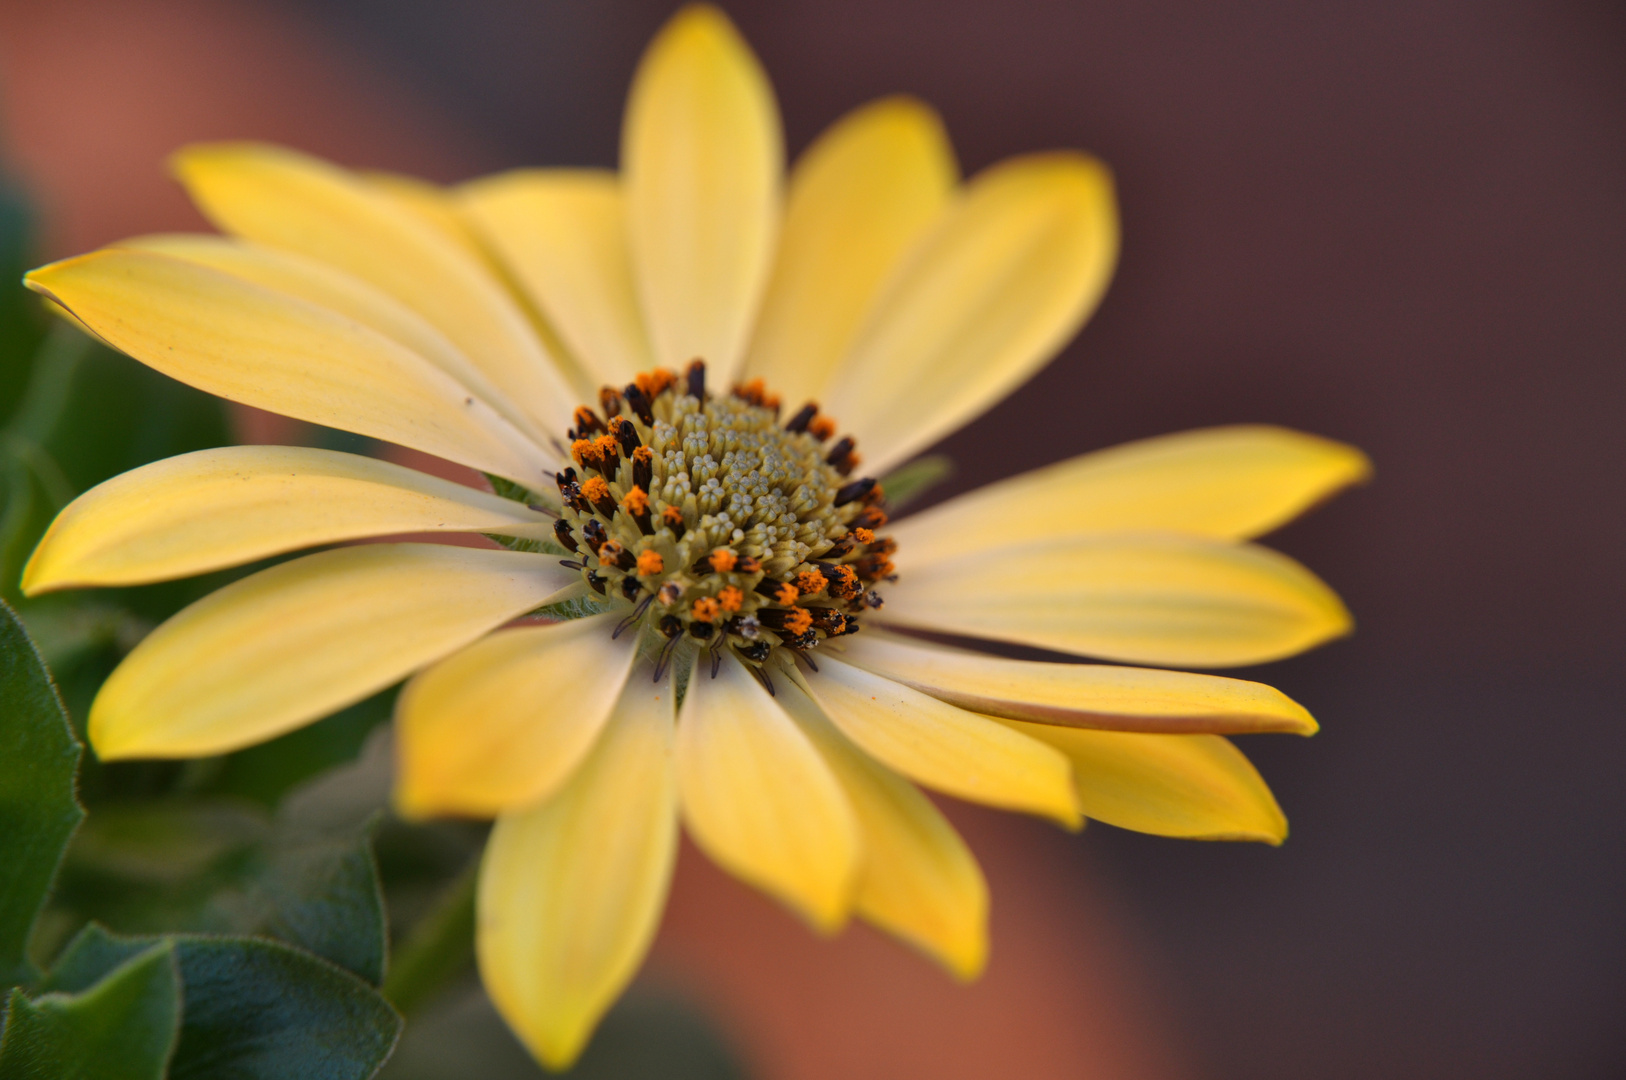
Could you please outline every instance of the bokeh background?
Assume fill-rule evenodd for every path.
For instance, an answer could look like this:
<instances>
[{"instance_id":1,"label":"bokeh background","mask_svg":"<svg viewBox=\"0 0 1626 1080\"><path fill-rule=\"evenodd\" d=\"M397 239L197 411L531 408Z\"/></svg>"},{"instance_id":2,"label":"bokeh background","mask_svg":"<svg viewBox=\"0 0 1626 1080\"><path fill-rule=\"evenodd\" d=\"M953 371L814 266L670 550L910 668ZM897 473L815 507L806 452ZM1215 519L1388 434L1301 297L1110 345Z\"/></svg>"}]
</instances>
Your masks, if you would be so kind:
<instances>
[{"instance_id":1,"label":"bokeh background","mask_svg":"<svg viewBox=\"0 0 1626 1080\"><path fill-rule=\"evenodd\" d=\"M943 111L967 172L1026 149L1084 147L1115 168L1126 241L1117 279L1095 321L1040 377L942 447L960 467L944 494L1115 441L1237 420L1281 423L1358 443L1376 459L1377 479L1272 538L1342 591L1360 622L1356 637L1257 673L1312 707L1325 727L1315 739L1253 738L1244 742L1289 813L1294 835L1281 850L1156 840L1096 826L1075 839L1042 825L955 808L994 885L994 961L984 982L966 991L894 944L858 930L828 944L688 853L642 995L681 1001L750 1076L1118 1078L1601 1078L1626 1075L1626 619L1626 420L1626 10L1617 4L1516 0L1201 3L1196 0L791 0L726 5L774 77L793 153L840 113L880 93L915 92ZM360 167L392 169L450 181L517 164L614 164L624 87L641 47L674 5L626 0L0 0L0 155L43 212L43 256L66 255L129 234L200 225L161 167L165 153L188 140L250 137L281 141ZM500 1058L503 1035L471 997L420 1024L417 1076L470 1076L459 1038Z\"/></svg>"}]
</instances>

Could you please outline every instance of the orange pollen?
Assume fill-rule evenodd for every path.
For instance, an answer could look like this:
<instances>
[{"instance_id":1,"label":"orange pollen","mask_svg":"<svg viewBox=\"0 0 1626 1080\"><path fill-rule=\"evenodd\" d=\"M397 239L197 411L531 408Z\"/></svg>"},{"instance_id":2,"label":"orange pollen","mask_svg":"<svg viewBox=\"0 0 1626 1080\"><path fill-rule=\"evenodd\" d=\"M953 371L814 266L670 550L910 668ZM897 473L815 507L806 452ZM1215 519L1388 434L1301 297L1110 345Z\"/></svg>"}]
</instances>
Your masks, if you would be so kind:
<instances>
[{"instance_id":1,"label":"orange pollen","mask_svg":"<svg viewBox=\"0 0 1626 1080\"><path fill-rule=\"evenodd\" d=\"M634 382L651 400L674 384L677 379L676 373L667 368L659 368L652 371L640 373L634 377Z\"/></svg>"},{"instance_id":2,"label":"orange pollen","mask_svg":"<svg viewBox=\"0 0 1626 1080\"><path fill-rule=\"evenodd\" d=\"M709 563L714 572L725 573L733 570L737 562L737 554L728 548L717 548L710 554Z\"/></svg>"},{"instance_id":3,"label":"orange pollen","mask_svg":"<svg viewBox=\"0 0 1626 1080\"><path fill-rule=\"evenodd\" d=\"M837 576L841 584L849 587L856 584L858 579L856 572L849 566L844 565L836 567Z\"/></svg>"},{"instance_id":4,"label":"orange pollen","mask_svg":"<svg viewBox=\"0 0 1626 1080\"><path fill-rule=\"evenodd\" d=\"M582 493L590 501L595 503L609 497L610 491L607 482L601 477L595 476L587 479L582 485Z\"/></svg>"},{"instance_id":5,"label":"orange pollen","mask_svg":"<svg viewBox=\"0 0 1626 1080\"><path fill-rule=\"evenodd\" d=\"M632 456L634 461L644 464L650 464L653 460L653 451L647 446L641 445L634 450Z\"/></svg>"},{"instance_id":6,"label":"orange pollen","mask_svg":"<svg viewBox=\"0 0 1626 1080\"><path fill-rule=\"evenodd\" d=\"M717 600L723 610L730 613L738 611L743 603L744 595L740 589L730 586L723 589L718 593Z\"/></svg>"},{"instance_id":7,"label":"orange pollen","mask_svg":"<svg viewBox=\"0 0 1626 1080\"><path fill-rule=\"evenodd\" d=\"M828 417L820 415L814 418L808 426L808 431L821 441L826 440L833 436L837 428L836 422Z\"/></svg>"},{"instance_id":8,"label":"orange pollen","mask_svg":"<svg viewBox=\"0 0 1626 1080\"><path fill-rule=\"evenodd\" d=\"M794 634L803 634L812 627L812 616L806 609L798 607L792 607L785 620L784 627Z\"/></svg>"},{"instance_id":9,"label":"orange pollen","mask_svg":"<svg viewBox=\"0 0 1626 1080\"><path fill-rule=\"evenodd\" d=\"M786 583L780 585L775 592L775 598L779 603L787 605L794 604L800 594L798 588L792 584Z\"/></svg>"},{"instance_id":10,"label":"orange pollen","mask_svg":"<svg viewBox=\"0 0 1626 1080\"><path fill-rule=\"evenodd\" d=\"M624 550L623 545L614 540L607 540L601 546L598 553L598 558L601 565L608 565L616 562Z\"/></svg>"},{"instance_id":11,"label":"orange pollen","mask_svg":"<svg viewBox=\"0 0 1626 1080\"><path fill-rule=\"evenodd\" d=\"M575 408L573 418L578 428L589 429L599 423L598 418L591 408L584 405Z\"/></svg>"},{"instance_id":12,"label":"orange pollen","mask_svg":"<svg viewBox=\"0 0 1626 1080\"><path fill-rule=\"evenodd\" d=\"M824 591L828 583L827 578L817 569L800 572L797 576L795 584L798 591L802 594L810 595L817 594Z\"/></svg>"},{"instance_id":13,"label":"orange pollen","mask_svg":"<svg viewBox=\"0 0 1626 1080\"><path fill-rule=\"evenodd\" d=\"M606 434L598 437L594 440L594 447L599 457L609 457L615 455L618 450L618 441L614 436Z\"/></svg>"},{"instance_id":14,"label":"orange pollen","mask_svg":"<svg viewBox=\"0 0 1626 1080\"><path fill-rule=\"evenodd\" d=\"M860 527L853 530L854 537L859 543L866 544L873 543L875 536L874 532L867 528Z\"/></svg>"},{"instance_id":15,"label":"orange pollen","mask_svg":"<svg viewBox=\"0 0 1626 1080\"><path fill-rule=\"evenodd\" d=\"M674 506L669 505L662 510L662 518L663 522L669 525L676 525L683 522L683 515L681 510Z\"/></svg>"},{"instance_id":16,"label":"orange pollen","mask_svg":"<svg viewBox=\"0 0 1626 1080\"><path fill-rule=\"evenodd\" d=\"M648 512L649 506L648 496L640 486L634 486L626 495L622 501L622 505L631 515L642 515Z\"/></svg>"},{"instance_id":17,"label":"orange pollen","mask_svg":"<svg viewBox=\"0 0 1626 1080\"><path fill-rule=\"evenodd\" d=\"M860 514L854 523L856 527L875 529L887 524L888 517L880 508L873 506L868 506Z\"/></svg>"},{"instance_id":18,"label":"orange pollen","mask_svg":"<svg viewBox=\"0 0 1626 1080\"><path fill-rule=\"evenodd\" d=\"M572 442L571 451L572 457L580 464L585 465L588 460L596 460L599 455L592 441L584 439L578 439Z\"/></svg>"},{"instance_id":19,"label":"orange pollen","mask_svg":"<svg viewBox=\"0 0 1626 1080\"><path fill-rule=\"evenodd\" d=\"M649 576L661 573L664 568L663 558L659 552L647 549L639 553L637 561L638 573L642 576Z\"/></svg>"},{"instance_id":20,"label":"orange pollen","mask_svg":"<svg viewBox=\"0 0 1626 1080\"><path fill-rule=\"evenodd\" d=\"M692 606L692 614L696 620L707 623L713 622L720 612L721 606L718 600L708 597L696 599Z\"/></svg>"}]
</instances>

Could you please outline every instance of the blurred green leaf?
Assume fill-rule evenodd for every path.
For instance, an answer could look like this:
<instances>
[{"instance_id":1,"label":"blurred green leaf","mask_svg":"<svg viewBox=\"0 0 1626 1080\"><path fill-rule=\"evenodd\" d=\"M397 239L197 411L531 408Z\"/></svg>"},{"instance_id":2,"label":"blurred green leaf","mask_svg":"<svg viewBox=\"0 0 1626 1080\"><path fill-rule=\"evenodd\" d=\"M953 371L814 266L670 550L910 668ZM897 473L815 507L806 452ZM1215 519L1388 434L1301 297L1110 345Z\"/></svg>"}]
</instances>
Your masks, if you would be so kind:
<instances>
[{"instance_id":1,"label":"blurred green leaf","mask_svg":"<svg viewBox=\"0 0 1626 1080\"><path fill-rule=\"evenodd\" d=\"M377 992L348 972L289 945L247 938L171 935L183 986L182 1031L169 1071L169 1080L287 1080L366 1080L381 1066L399 1037L402 1021ZM91 985L131 955L154 944L154 938L122 938L92 924L69 945L50 976L48 988L69 991Z\"/></svg>"},{"instance_id":2,"label":"blurred green leaf","mask_svg":"<svg viewBox=\"0 0 1626 1080\"><path fill-rule=\"evenodd\" d=\"M37 973L27 954L30 932L46 900L65 848L84 814L75 795L75 776L81 752L40 655L11 609L0 602L0 749L0 897L0 984L7 985L30 981Z\"/></svg>"},{"instance_id":3,"label":"blurred green leaf","mask_svg":"<svg viewBox=\"0 0 1626 1080\"><path fill-rule=\"evenodd\" d=\"M32 213L20 191L4 178L0 178L0 416L10 415L21 395L28 376L28 359L37 347L45 325L38 301L21 283L22 275L30 268L33 227Z\"/></svg>"},{"instance_id":4,"label":"blurred green leaf","mask_svg":"<svg viewBox=\"0 0 1626 1080\"><path fill-rule=\"evenodd\" d=\"M411 1016L473 967L478 863L476 858L446 889L429 911L417 921L394 955L389 975L382 988L387 999L405 1016Z\"/></svg>"},{"instance_id":5,"label":"blurred green leaf","mask_svg":"<svg viewBox=\"0 0 1626 1080\"><path fill-rule=\"evenodd\" d=\"M178 1037L181 1004L180 978L172 945L166 942L154 944L124 962L82 993L48 993L32 1000L13 990L4 1037L0 1039L0 1080L163 1080Z\"/></svg>"},{"instance_id":6,"label":"blurred green leaf","mask_svg":"<svg viewBox=\"0 0 1626 1080\"><path fill-rule=\"evenodd\" d=\"M278 939L315 953L376 985L382 981L386 951L386 919L369 837L370 826L320 831L273 822L257 807L219 800L110 805L94 812L70 852L56 902L80 918L113 925L133 934L179 931L254 935Z\"/></svg>"},{"instance_id":7,"label":"blurred green leaf","mask_svg":"<svg viewBox=\"0 0 1626 1080\"><path fill-rule=\"evenodd\" d=\"M887 506L891 512L899 511L951 476L954 471L952 460L945 455L931 455L911 461L881 478L880 483L885 493Z\"/></svg>"},{"instance_id":8,"label":"blurred green leaf","mask_svg":"<svg viewBox=\"0 0 1626 1080\"><path fill-rule=\"evenodd\" d=\"M671 994L638 984L610 1010L579 1061L568 1074L574 1080L741 1080L748 1075L737 1054L715 1028L694 1006ZM413 1022L379 1080L541 1080L551 1075L535 1064L477 987L465 987L461 994L441 1004Z\"/></svg>"}]
</instances>

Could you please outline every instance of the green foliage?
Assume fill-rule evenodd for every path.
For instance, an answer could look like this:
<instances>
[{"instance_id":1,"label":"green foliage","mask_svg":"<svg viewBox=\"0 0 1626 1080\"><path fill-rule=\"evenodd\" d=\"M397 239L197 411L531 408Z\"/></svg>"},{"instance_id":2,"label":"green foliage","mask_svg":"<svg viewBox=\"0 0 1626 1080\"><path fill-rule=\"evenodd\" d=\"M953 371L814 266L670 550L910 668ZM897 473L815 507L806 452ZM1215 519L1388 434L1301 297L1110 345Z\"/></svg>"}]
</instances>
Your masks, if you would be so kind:
<instances>
[{"instance_id":1,"label":"green foliage","mask_svg":"<svg viewBox=\"0 0 1626 1080\"><path fill-rule=\"evenodd\" d=\"M0 748L0 859L0 978L0 985L28 982L36 973L28 957L28 941L70 837L84 815L75 795L75 775L81 752L40 656L10 608L0 602Z\"/></svg>"},{"instance_id":2,"label":"green foliage","mask_svg":"<svg viewBox=\"0 0 1626 1080\"><path fill-rule=\"evenodd\" d=\"M899 511L951 476L954 470L953 462L945 455L930 455L912 461L896 469L880 479L889 510L893 512Z\"/></svg>"},{"instance_id":3,"label":"green foliage","mask_svg":"<svg viewBox=\"0 0 1626 1080\"><path fill-rule=\"evenodd\" d=\"M183 990L180 1036L168 1074L171 1080L285 1080L362 1080L373 1075L390 1053L400 1032L400 1019L377 992L355 976L301 950L272 941L173 934L165 939L175 950ZM92 924L71 943L49 978L48 989L70 991L92 985L132 956L160 942L151 938L120 938Z\"/></svg>"},{"instance_id":4,"label":"green foliage","mask_svg":"<svg viewBox=\"0 0 1626 1080\"><path fill-rule=\"evenodd\" d=\"M5 1034L0 1039L0 1080L163 1080L178 1038L181 1006L180 976L172 943L155 943L120 963L97 982L78 993L52 992L30 999L20 990L12 991Z\"/></svg>"}]
</instances>

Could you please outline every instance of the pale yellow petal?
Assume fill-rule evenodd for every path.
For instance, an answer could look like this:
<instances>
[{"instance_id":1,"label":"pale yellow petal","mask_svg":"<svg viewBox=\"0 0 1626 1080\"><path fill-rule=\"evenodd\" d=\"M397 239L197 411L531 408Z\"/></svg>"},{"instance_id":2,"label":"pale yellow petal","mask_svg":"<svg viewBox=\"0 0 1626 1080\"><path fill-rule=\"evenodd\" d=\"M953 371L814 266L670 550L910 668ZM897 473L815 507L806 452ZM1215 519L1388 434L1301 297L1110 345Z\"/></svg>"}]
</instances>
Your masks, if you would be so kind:
<instances>
[{"instance_id":1,"label":"pale yellow petal","mask_svg":"<svg viewBox=\"0 0 1626 1080\"><path fill-rule=\"evenodd\" d=\"M679 720L675 757L684 821L697 844L724 869L780 899L822 931L831 933L845 922L851 907L862 852L858 823L842 789L806 736L740 662L726 658L714 679L703 662L691 678Z\"/></svg>"},{"instance_id":2,"label":"pale yellow petal","mask_svg":"<svg viewBox=\"0 0 1626 1080\"><path fill-rule=\"evenodd\" d=\"M776 259L746 362L746 377L760 377L794 409L809 399L822 399L829 379L851 344L884 282L948 204L957 180L957 167L941 120L930 108L911 98L891 97L859 108L830 127L801 157L792 171Z\"/></svg>"},{"instance_id":3,"label":"pale yellow petal","mask_svg":"<svg viewBox=\"0 0 1626 1080\"><path fill-rule=\"evenodd\" d=\"M1227 540L1246 539L1270 531L1350 485L1370 477L1370 463L1363 453L1348 445L1278 427L1241 425L1198 430L1143 440L1092 453L989 485L894 524L890 530L914 566L947 557L1003 549L1013 531L1023 542L1052 539L1093 531L1168 530ZM990 528L992 522L1008 522L1010 531Z\"/></svg>"},{"instance_id":4,"label":"pale yellow petal","mask_svg":"<svg viewBox=\"0 0 1626 1080\"><path fill-rule=\"evenodd\" d=\"M667 894L677 849L676 791L671 762L672 708L669 686L656 687L647 677L631 680L593 753L561 791L540 806L500 816L486 845L478 887L476 946L483 986L510 1027L549 1069L564 1070L576 1059L598 1021L635 974L656 931Z\"/></svg>"},{"instance_id":5,"label":"pale yellow petal","mask_svg":"<svg viewBox=\"0 0 1626 1080\"><path fill-rule=\"evenodd\" d=\"M543 801L561 786L587 755L616 702L636 653L637 631L611 638L622 611L560 623L501 630L416 675L401 693L396 710L398 772L395 802L404 814L415 817L442 814L488 816Z\"/></svg>"},{"instance_id":6,"label":"pale yellow petal","mask_svg":"<svg viewBox=\"0 0 1626 1080\"><path fill-rule=\"evenodd\" d=\"M1113 534L1025 545L1011 544L996 554L945 559L920 569L904 566L899 582L888 587L878 621L933 631L1007 641L1124 662L1197 667L1241 666L1288 657L1350 631L1351 618L1336 594L1300 564L1279 553L1253 545L1224 543L1175 534Z\"/></svg>"},{"instance_id":7,"label":"pale yellow petal","mask_svg":"<svg viewBox=\"0 0 1626 1080\"><path fill-rule=\"evenodd\" d=\"M225 143L187 147L172 159L176 173L204 214L224 231L261 244L309 256L376 285L432 323L544 430L561 432L568 423L575 396L518 303L473 252L399 198L365 178L303 154L265 144Z\"/></svg>"},{"instance_id":8,"label":"pale yellow petal","mask_svg":"<svg viewBox=\"0 0 1626 1080\"><path fill-rule=\"evenodd\" d=\"M185 577L307 547L372 536L428 532L474 532L550 536L549 520L520 503L376 459L312 448L272 446L240 446L199 451L149 464L112 478L77 498L56 517L23 572L22 587L29 596L70 587L132 585Z\"/></svg>"},{"instance_id":9,"label":"pale yellow petal","mask_svg":"<svg viewBox=\"0 0 1626 1080\"><path fill-rule=\"evenodd\" d=\"M715 386L727 387L737 371L770 265L779 210L782 149L778 112L764 72L726 16L707 4L679 10L651 44L638 69L627 106L622 147L631 252L654 357L660 365L677 368L698 357L706 360Z\"/></svg>"},{"instance_id":10,"label":"pale yellow petal","mask_svg":"<svg viewBox=\"0 0 1626 1080\"><path fill-rule=\"evenodd\" d=\"M1309 736L1319 727L1304 707L1268 685L1217 676L1111 665L1020 661L925 643L868 629L863 634L831 643L845 661L974 712L1038 722L1099 729L1173 733L1221 733L1284 732Z\"/></svg>"},{"instance_id":11,"label":"pale yellow petal","mask_svg":"<svg viewBox=\"0 0 1626 1080\"><path fill-rule=\"evenodd\" d=\"M962 980L973 979L981 972L987 957L988 888L973 854L946 819L918 789L856 748L795 685L786 680L779 687L779 700L810 738L841 785L859 820L865 852L855 904L855 913L926 952Z\"/></svg>"},{"instance_id":12,"label":"pale yellow petal","mask_svg":"<svg viewBox=\"0 0 1626 1080\"><path fill-rule=\"evenodd\" d=\"M638 373L654 367L642 321L626 237L626 204L616 175L600 170L526 169L500 174L464 185L459 192L459 206L570 347L596 385L624 386Z\"/></svg>"},{"instance_id":13,"label":"pale yellow petal","mask_svg":"<svg viewBox=\"0 0 1626 1080\"><path fill-rule=\"evenodd\" d=\"M581 587L579 575L564 570L550 557L515 552L424 544L375 544L336 549L285 562L227 586L182 610L146 637L107 679L90 710L89 737L100 758L187 757L222 753L269 739L378 691L514 617Z\"/></svg>"},{"instance_id":14,"label":"pale yellow petal","mask_svg":"<svg viewBox=\"0 0 1626 1080\"><path fill-rule=\"evenodd\" d=\"M165 374L216 395L300 419L391 441L545 489L553 458L441 370L389 338L337 312L185 259L143 251L110 249L49 265L27 275L26 284L61 304L110 344Z\"/></svg>"},{"instance_id":15,"label":"pale yellow petal","mask_svg":"<svg viewBox=\"0 0 1626 1080\"><path fill-rule=\"evenodd\" d=\"M1166 836L1199 839L1261 841L1275 845L1287 837L1287 821L1267 786L1247 758L1224 737L1211 735L1172 735L1098 731L1007 721L1011 726L1057 747L1072 763L1085 816L1119 827Z\"/></svg>"},{"instance_id":16,"label":"pale yellow petal","mask_svg":"<svg viewBox=\"0 0 1626 1080\"><path fill-rule=\"evenodd\" d=\"M1012 159L976 175L876 301L869 319L831 382L825 405L845 429L855 434L866 472L878 475L979 415L1026 380L1066 344L1099 302L1115 265L1119 233L1111 179L1105 167L1082 155L1060 152Z\"/></svg>"},{"instance_id":17,"label":"pale yellow petal","mask_svg":"<svg viewBox=\"0 0 1626 1080\"><path fill-rule=\"evenodd\" d=\"M227 237L198 234L170 234L140 237L119 242L115 247L156 252L195 262L334 311L376 331L411 350L448 375L541 446L548 446L551 433L542 430L440 331L401 302L359 278L305 256Z\"/></svg>"},{"instance_id":18,"label":"pale yellow petal","mask_svg":"<svg viewBox=\"0 0 1626 1080\"><path fill-rule=\"evenodd\" d=\"M797 677L824 712L847 737L880 762L927 787L970 801L1047 816L1071 828L1080 824L1066 761L1049 747L979 715L973 714L874 673L822 656L817 673Z\"/></svg>"},{"instance_id":19,"label":"pale yellow petal","mask_svg":"<svg viewBox=\"0 0 1626 1080\"><path fill-rule=\"evenodd\" d=\"M456 245L470 252L476 260L485 263L490 258L458 212L454 194L440 186L420 178L391 172L368 171L359 174L360 178L432 227Z\"/></svg>"}]
</instances>

